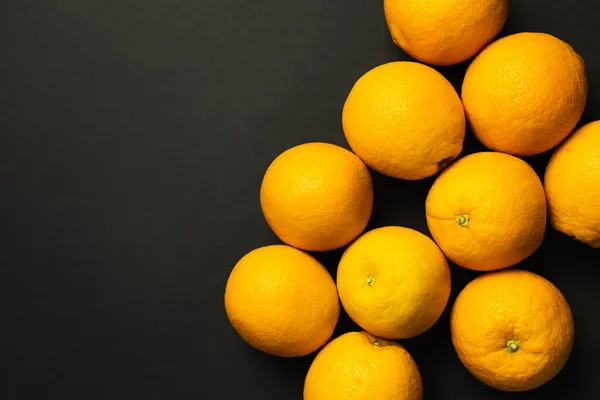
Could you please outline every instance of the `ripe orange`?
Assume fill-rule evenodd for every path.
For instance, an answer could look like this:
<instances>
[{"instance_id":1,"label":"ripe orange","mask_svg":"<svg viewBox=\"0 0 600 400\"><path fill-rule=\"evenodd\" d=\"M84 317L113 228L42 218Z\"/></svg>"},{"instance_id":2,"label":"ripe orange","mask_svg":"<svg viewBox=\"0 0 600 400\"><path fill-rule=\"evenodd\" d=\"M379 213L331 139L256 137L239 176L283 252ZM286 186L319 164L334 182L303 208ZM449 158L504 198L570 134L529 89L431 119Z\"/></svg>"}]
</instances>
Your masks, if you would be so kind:
<instances>
[{"instance_id":1,"label":"ripe orange","mask_svg":"<svg viewBox=\"0 0 600 400\"><path fill-rule=\"evenodd\" d=\"M342 116L343 127L346 138L353 151L368 165L380 173L401 179L414 180L428 177L438 172L461 152L464 138L466 120L460 99L452 86L440 73L425 65L411 62L392 62L377 67L363 75L354 85L344 105Z\"/></svg>"},{"instance_id":2,"label":"ripe orange","mask_svg":"<svg viewBox=\"0 0 600 400\"><path fill-rule=\"evenodd\" d=\"M566 140L554 153L547 167L544 181L548 203L548 207L551 223L554 228L573 237L582 242L596 248L600 248L600 121L595 121L582 127Z\"/></svg>"},{"instance_id":3,"label":"ripe orange","mask_svg":"<svg viewBox=\"0 0 600 400\"><path fill-rule=\"evenodd\" d=\"M373 188L369 171L362 161L353 153L341 147L325 143L309 143L294 147L282 153L271 163L264 176L260 192L260 199L263 213L268 224L279 238L285 243L298 248L311 251L325 251L342 247L357 237L365 228L371 215L373 202Z\"/></svg>"},{"instance_id":4,"label":"ripe orange","mask_svg":"<svg viewBox=\"0 0 600 400\"><path fill-rule=\"evenodd\" d=\"M508 14L508 0L463 0L459 1L437 0L384 0L384 9L387 23L394 42L410 55L423 62L436 65L450 65L466 60L474 56L499 33L506 21Z\"/></svg>"},{"instance_id":5,"label":"ripe orange","mask_svg":"<svg viewBox=\"0 0 600 400\"><path fill-rule=\"evenodd\" d=\"M561 293L552 283L540 276L523 270L506 270L482 275L468 284L458 296L452 310L451 317L452 342L461 361L474 376L485 384L504 391L525 391L541 386L555 376L562 368L570 355L574 338L574 324L569 305Z\"/></svg>"},{"instance_id":6,"label":"ripe orange","mask_svg":"<svg viewBox=\"0 0 600 400\"><path fill-rule=\"evenodd\" d=\"M338 298L334 281L325 268L311 256L297 249L283 245L274 245L255 249L246 255L236 264L227 282L225 294L225 308L229 319L233 327L246 342L257 349L270 354L285 357L296 357L303 356L315 351L326 343L332 334L338 319L340 310Z\"/></svg>"},{"instance_id":7,"label":"ripe orange","mask_svg":"<svg viewBox=\"0 0 600 400\"><path fill-rule=\"evenodd\" d=\"M330 342L318 354L310 367L305 381L304 392L304 400L361 400L370 399L393 400L422 400L422 384L421 377L416 364L410 355L402 346L397 343L375 337L366 332L351 332L343 335Z\"/></svg>"},{"instance_id":8,"label":"ripe orange","mask_svg":"<svg viewBox=\"0 0 600 400\"><path fill-rule=\"evenodd\" d=\"M587 97L587 82L583 60L568 44L551 35L540 33L518 33L501 39L491 44L478 55L467 70L462 87L462 97L468 120L476 137L487 147L493 150L522 156L533 155L546 151L559 144L575 127L583 112Z\"/></svg>"},{"instance_id":9,"label":"ripe orange","mask_svg":"<svg viewBox=\"0 0 600 400\"><path fill-rule=\"evenodd\" d=\"M433 237L447 257L457 264L469 269L484 271L494 270L512 266L527 258L541 245L545 234L546 218L546 200L542 184L535 172L524 160L503 153L483 152L469 155L457 161L444 171L436 180L430 190L426 200L426 211L428 227Z\"/></svg>"},{"instance_id":10,"label":"ripe orange","mask_svg":"<svg viewBox=\"0 0 600 400\"><path fill-rule=\"evenodd\" d=\"M446 306L450 292L450 272L446 259L441 251L431 239L419 232L408 228L390 226L369 231L352 243L344 253L338 267L337 276L337 285L341 301L349 316L362 328L375 335L389 339L410 338L425 332L437 321Z\"/></svg>"}]
</instances>

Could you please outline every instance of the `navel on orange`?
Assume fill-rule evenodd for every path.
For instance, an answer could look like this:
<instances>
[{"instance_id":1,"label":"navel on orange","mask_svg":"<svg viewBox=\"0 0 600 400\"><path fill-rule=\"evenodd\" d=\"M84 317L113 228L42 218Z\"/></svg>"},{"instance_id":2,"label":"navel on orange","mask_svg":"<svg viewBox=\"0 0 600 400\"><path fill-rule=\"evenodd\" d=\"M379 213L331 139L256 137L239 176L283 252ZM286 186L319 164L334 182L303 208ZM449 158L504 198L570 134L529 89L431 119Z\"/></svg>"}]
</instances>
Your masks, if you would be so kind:
<instances>
[{"instance_id":1,"label":"navel on orange","mask_svg":"<svg viewBox=\"0 0 600 400\"><path fill-rule=\"evenodd\" d=\"M574 324L569 305L561 293L552 283L540 276L523 270L505 270L482 275L471 282L460 292L452 309L451 318L452 342L461 361L474 376L485 384L504 391L524 391L539 387L554 377L562 368L570 355L574 338Z\"/></svg>"}]
</instances>

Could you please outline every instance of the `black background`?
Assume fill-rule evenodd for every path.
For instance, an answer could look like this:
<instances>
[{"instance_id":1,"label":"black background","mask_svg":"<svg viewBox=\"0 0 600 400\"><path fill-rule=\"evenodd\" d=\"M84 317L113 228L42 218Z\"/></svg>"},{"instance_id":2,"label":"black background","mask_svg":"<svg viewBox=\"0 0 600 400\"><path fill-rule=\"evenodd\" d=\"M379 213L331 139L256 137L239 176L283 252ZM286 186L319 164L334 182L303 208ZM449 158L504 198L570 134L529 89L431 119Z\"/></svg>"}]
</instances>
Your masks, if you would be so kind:
<instances>
[{"instance_id":1,"label":"black background","mask_svg":"<svg viewBox=\"0 0 600 400\"><path fill-rule=\"evenodd\" d=\"M95 0L29 1L4 0L0 8L0 124L1 228L4 232L1 256L1 365L6 399L30 398L25 392L35 389L45 399L76 388L87 399L302 399L303 379L313 356L287 360L265 355L247 346L230 327L223 306L223 292L229 272L240 257L256 247L279 242L263 220L259 204L259 187L264 171L275 156L291 146L310 141L326 141L347 147L341 128L341 107L353 83L367 70L391 60L409 60L389 39L380 0L245 1L241 0ZM459 362L450 343L447 311L433 329L414 339L401 341L414 357L423 375L425 399L545 399L555 393L558 398L591 399L599 396L600 354L600 277L598 252L549 229L543 248L520 266L550 278L563 292L573 308L576 324L576 344L571 358L562 373L544 387L527 393L502 393L478 383ZM582 122L600 119L600 3L593 1L512 0L510 17L502 35L522 31L546 31L570 43L585 59L589 77L589 101ZM376 197L370 228L393 224L411 227L427 233L423 202L433 179L407 183L373 173ZM475 273L452 266L453 290L450 302ZM459 89L467 63L438 69ZM333 273L341 251L316 255ZM526 159L542 174L549 153ZM358 328L343 314L334 335ZM483 149L468 132L465 153Z\"/></svg>"}]
</instances>

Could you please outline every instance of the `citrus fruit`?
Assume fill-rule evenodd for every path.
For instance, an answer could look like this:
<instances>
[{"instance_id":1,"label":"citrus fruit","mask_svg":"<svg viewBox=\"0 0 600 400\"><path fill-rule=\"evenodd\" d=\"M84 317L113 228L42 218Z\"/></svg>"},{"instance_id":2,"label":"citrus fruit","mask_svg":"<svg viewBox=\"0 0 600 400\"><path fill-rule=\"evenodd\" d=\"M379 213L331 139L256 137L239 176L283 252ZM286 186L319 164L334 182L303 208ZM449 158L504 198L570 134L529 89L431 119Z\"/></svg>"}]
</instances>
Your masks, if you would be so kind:
<instances>
[{"instance_id":1,"label":"citrus fruit","mask_svg":"<svg viewBox=\"0 0 600 400\"><path fill-rule=\"evenodd\" d=\"M508 0L463 0L459 1L437 0L384 0L384 10L387 24L394 42L410 55L423 62L436 65L451 65L472 58L488 43L495 38L505 24L508 14Z\"/></svg>"},{"instance_id":2,"label":"citrus fruit","mask_svg":"<svg viewBox=\"0 0 600 400\"><path fill-rule=\"evenodd\" d=\"M470 282L458 295L451 313L451 326L452 342L461 361L474 376L485 384L504 391L525 391L541 386L555 376L562 368L570 355L574 338L574 324L569 305L559 290L545 278L527 271L513 269L484 274Z\"/></svg>"},{"instance_id":3,"label":"citrus fruit","mask_svg":"<svg viewBox=\"0 0 600 400\"><path fill-rule=\"evenodd\" d=\"M460 99L452 86L440 73L425 65L411 62L391 62L377 67L364 74L354 85L343 107L342 120L344 133L351 148L365 163L380 173L397 178L409 180L421 179L435 174L461 153L466 124L464 113Z\"/></svg>"},{"instance_id":4,"label":"citrus fruit","mask_svg":"<svg viewBox=\"0 0 600 400\"><path fill-rule=\"evenodd\" d=\"M305 381L304 392L304 400L365 400L369 399L402 400L422 400L422 382L418 368L410 354L398 343L378 338L366 332L349 332L335 339L326 345L317 355L310 367Z\"/></svg>"},{"instance_id":5,"label":"citrus fruit","mask_svg":"<svg viewBox=\"0 0 600 400\"><path fill-rule=\"evenodd\" d=\"M389 339L410 338L425 332L438 320L448 301L450 290L450 271L444 255L432 240L420 232L404 227L390 226L371 230L360 237L346 249L339 263L337 274L337 285L340 298L347 313L360 327L375 335Z\"/></svg>"},{"instance_id":6,"label":"citrus fruit","mask_svg":"<svg viewBox=\"0 0 600 400\"><path fill-rule=\"evenodd\" d=\"M265 173L260 191L260 200L263 213L269 226L282 241L292 246L309 251L326 251L342 247L357 237L365 228L371 215L373 202L373 188L369 171L362 161L353 153L341 147L324 143L307 143L292 148L279 155L271 164Z\"/></svg>"},{"instance_id":7,"label":"citrus fruit","mask_svg":"<svg viewBox=\"0 0 600 400\"><path fill-rule=\"evenodd\" d=\"M475 135L481 143L490 149L521 156L533 155L546 151L559 144L575 127L583 112L587 97L587 82L583 60L568 44L553 36L542 33L519 33L502 38L491 44L478 55L468 68L463 82L462 98L469 123Z\"/></svg>"},{"instance_id":8,"label":"citrus fruit","mask_svg":"<svg viewBox=\"0 0 600 400\"><path fill-rule=\"evenodd\" d=\"M315 351L326 343L332 334L338 319L340 310L339 302L334 281L325 268L311 256L297 249L284 245L272 245L253 250L240 259L233 269L227 282L225 294L225 309L232 326L243 339L254 348L273 355L288 357L303 356Z\"/></svg>"},{"instance_id":9,"label":"citrus fruit","mask_svg":"<svg viewBox=\"0 0 600 400\"><path fill-rule=\"evenodd\" d=\"M525 161L505 153L482 152L469 155L455 162L438 177L432 186L426 199L426 213L428 227L434 239L448 258L460 266L473 270L488 271L513 266L531 255L542 243L544 237L546 222L546 201L543 186L535 172Z\"/></svg>"},{"instance_id":10,"label":"citrus fruit","mask_svg":"<svg viewBox=\"0 0 600 400\"><path fill-rule=\"evenodd\" d=\"M596 248L600 248L600 121L595 121L582 127L566 140L554 153L547 167L544 180L548 203L548 207L551 224L554 228Z\"/></svg>"}]
</instances>

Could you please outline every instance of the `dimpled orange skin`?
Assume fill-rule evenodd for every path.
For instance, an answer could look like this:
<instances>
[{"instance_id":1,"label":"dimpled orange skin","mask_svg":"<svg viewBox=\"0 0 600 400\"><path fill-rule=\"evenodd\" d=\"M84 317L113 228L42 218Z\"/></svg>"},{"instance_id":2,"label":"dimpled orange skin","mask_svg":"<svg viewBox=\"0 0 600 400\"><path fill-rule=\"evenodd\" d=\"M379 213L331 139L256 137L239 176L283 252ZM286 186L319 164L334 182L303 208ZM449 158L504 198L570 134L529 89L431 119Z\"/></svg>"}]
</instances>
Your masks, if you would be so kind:
<instances>
[{"instance_id":1,"label":"dimpled orange skin","mask_svg":"<svg viewBox=\"0 0 600 400\"><path fill-rule=\"evenodd\" d=\"M384 0L384 9L387 23L394 42L410 55L424 63L436 65L449 65L461 62L473 57L500 32L506 21L509 9L508 0Z\"/></svg>"},{"instance_id":2,"label":"dimpled orange skin","mask_svg":"<svg viewBox=\"0 0 600 400\"><path fill-rule=\"evenodd\" d=\"M587 100L587 82L583 60L568 44L553 36L542 33L519 33L502 38L491 44L478 55L468 68L463 82L462 98L469 123L475 135L481 143L490 149L520 156L528 156L544 152L556 146L574 129L582 114Z\"/></svg>"},{"instance_id":3,"label":"dimpled orange skin","mask_svg":"<svg viewBox=\"0 0 600 400\"><path fill-rule=\"evenodd\" d=\"M297 249L284 245L273 245L255 249L243 257L233 269L226 285L225 298L225 308L229 319L233 327L242 338L253 347L269 354L284 357L300 357L316 351L329 340L337 323L340 311L339 301L334 281L328 272L319 262L309 255Z\"/></svg>"},{"instance_id":4,"label":"dimpled orange skin","mask_svg":"<svg viewBox=\"0 0 600 400\"><path fill-rule=\"evenodd\" d=\"M303 400L421 400L423 396L422 380L418 368L410 354L398 343L378 338L366 332L349 332L335 339L325 346L318 354L310 367L305 382Z\"/></svg>"},{"instance_id":5,"label":"dimpled orange skin","mask_svg":"<svg viewBox=\"0 0 600 400\"><path fill-rule=\"evenodd\" d=\"M341 147L325 143L307 143L289 149L281 154L271 163L264 176L260 192L261 207L267 223L279 238L287 244L307 251L329 251L346 245L358 236L365 228L371 215L373 204L373 189L370 173L362 161L353 153Z\"/></svg>"},{"instance_id":6,"label":"dimpled orange skin","mask_svg":"<svg viewBox=\"0 0 600 400\"><path fill-rule=\"evenodd\" d=\"M574 323L569 305L559 290L550 282L541 276L522 270L512 269L485 274L470 282L458 296L451 312L451 326L452 342L461 361L474 376L487 385L505 391L525 391L541 386L557 375L569 358L574 339ZM514 352L509 351L509 346L513 346Z\"/></svg>"},{"instance_id":7,"label":"dimpled orange skin","mask_svg":"<svg viewBox=\"0 0 600 400\"><path fill-rule=\"evenodd\" d=\"M457 264L468 269L483 271L495 270L512 266L522 261L536 251L541 245L544 237L546 224L546 201L543 186L535 172L525 161L504 153L482 152L469 155L457 161L445 170L436 180L430 190L426 199L427 224L434 239L448 258Z\"/></svg>"},{"instance_id":8,"label":"dimpled orange skin","mask_svg":"<svg viewBox=\"0 0 600 400\"><path fill-rule=\"evenodd\" d=\"M355 84L345 102L342 114L342 120L345 136L352 150L368 165L380 173L400 179L411 180L422 179L436 174L451 160L458 156L462 150L466 123L464 112L460 99L453 87L440 73L425 65L412 62L392 62L377 67L364 74Z\"/></svg>"},{"instance_id":9,"label":"dimpled orange skin","mask_svg":"<svg viewBox=\"0 0 600 400\"><path fill-rule=\"evenodd\" d=\"M347 313L360 327L375 335L390 339L411 338L428 330L439 318L446 306L450 294L451 284L450 269L442 252L430 238L415 230L396 226L389 226L369 231L352 243L344 253L338 267L337 276L337 285L340 298Z\"/></svg>"},{"instance_id":10,"label":"dimpled orange skin","mask_svg":"<svg viewBox=\"0 0 600 400\"><path fill-rule=\"evenodd\" d=\"M548 203L548 208L551 224L555 229L573 237L595 248L600 248L600 121L595 121L582 127L570 136L554 153L546 169L544 181Z\"/></svg>"}]
</instances>

